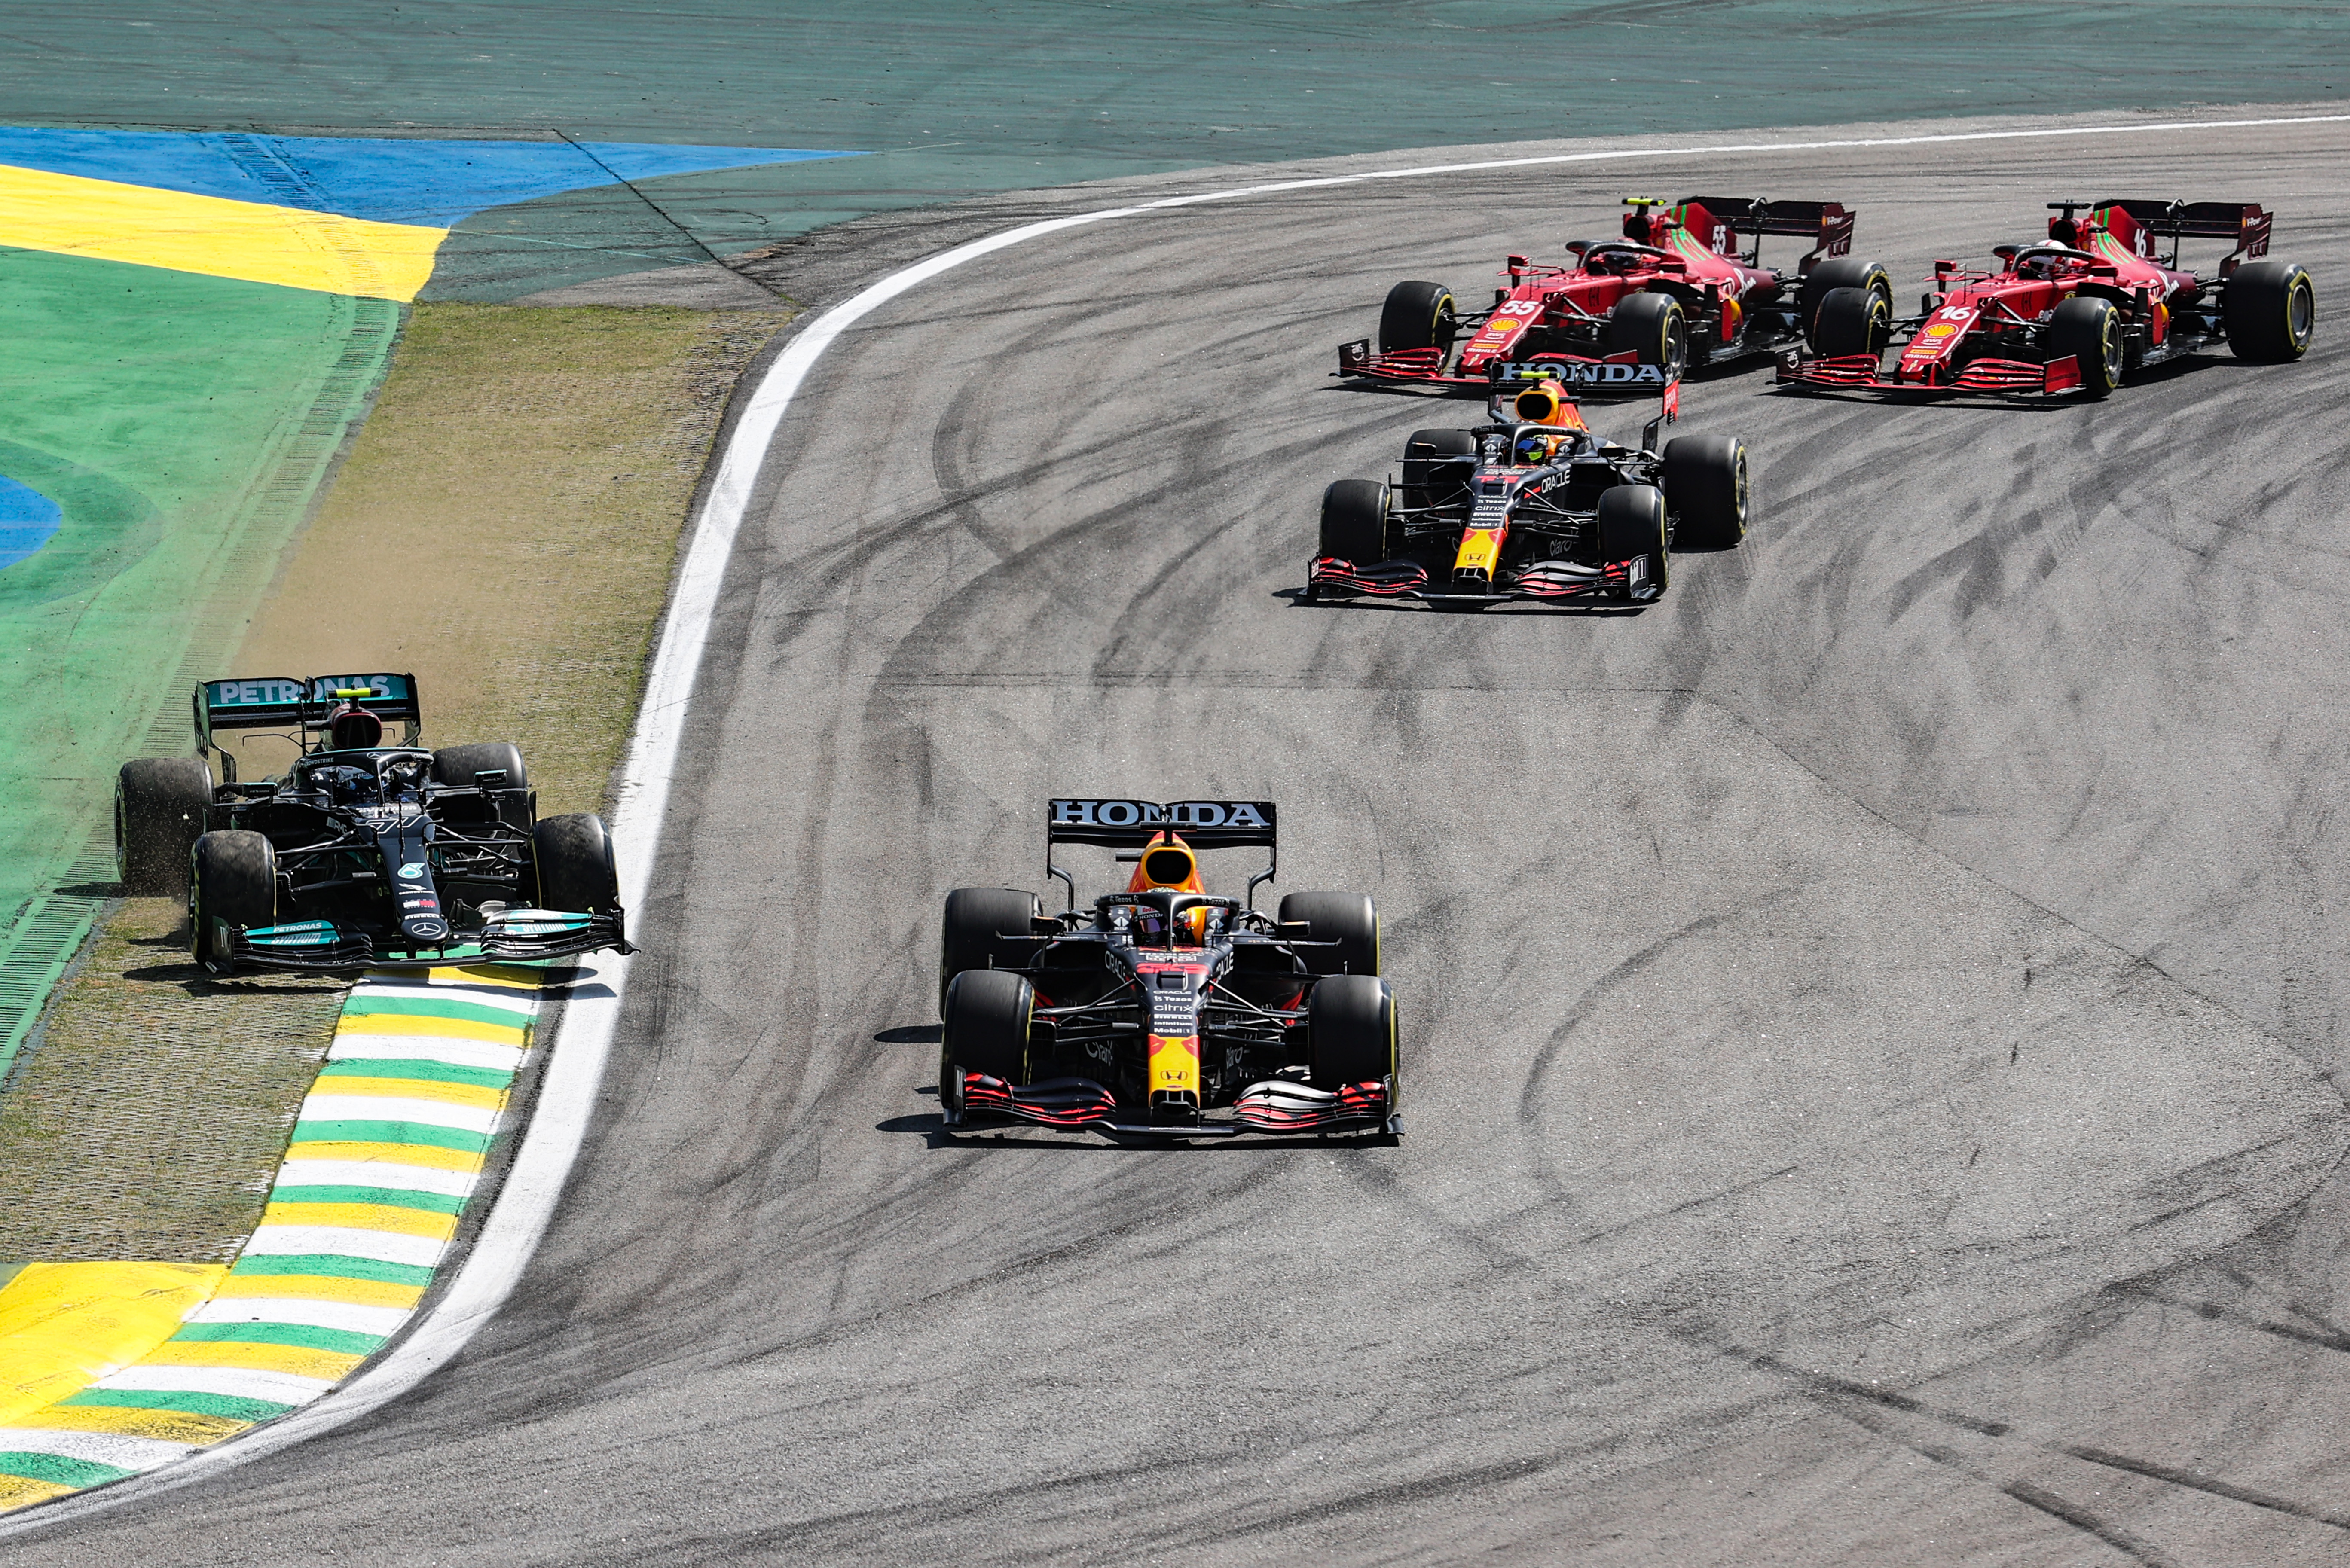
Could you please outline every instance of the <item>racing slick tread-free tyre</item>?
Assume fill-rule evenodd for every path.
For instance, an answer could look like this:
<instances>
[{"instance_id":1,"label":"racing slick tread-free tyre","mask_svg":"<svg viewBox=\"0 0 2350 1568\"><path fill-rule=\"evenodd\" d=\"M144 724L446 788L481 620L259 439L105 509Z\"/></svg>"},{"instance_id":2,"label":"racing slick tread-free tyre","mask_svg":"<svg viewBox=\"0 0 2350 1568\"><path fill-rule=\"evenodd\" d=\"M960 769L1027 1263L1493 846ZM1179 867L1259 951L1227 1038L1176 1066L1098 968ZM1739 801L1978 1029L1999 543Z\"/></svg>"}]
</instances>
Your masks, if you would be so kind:
<instances>
[{"instance_id":1,"label":"racing slick tread-free tyre","mask_svg":"<svg viewBox=\"0 0 2350 1568\"><path fill-rule=\"evenodd\" d=\"M942 1102L957 1116L961 1110L956 1068L983 1074L1015 1085L1028 1082L1028 1044L1035 997L1028 980L1012 971L983 969L964 971L949 982L941 1012L943 1020L939 1093Z\"/></svg>"},{"instance_id":2,"label":"racing slick tread-free tyre","mask_svg":"<svg viewBox=\"0 0 2350 1568\"><path fill-rule=\"evenodd\" d=\"M1327 977L1315 983L1308 1001L1308 1039L1311 1081L1317 1088L1335 1090L1346 1085L1389 1078L1397 1074L1397 1023L1393 994L1385 982L1373 976L1347 974Z\"/></svg>"},{"instance_id":3,"label":"racing slick tread-free tyre","mask_svg":"<svg viewBox=\"0 0 2350 1568\"><path fill-rule=\"evenodd\" d=\"M1003 936L1024 934L1042 912L1041 901L1030 891L998 888L964 888L951 890L945 900L941 926L941 953L939 975L940 1000L942 1018L950 988L956 974L988 970L1025 960L1028 948L1003 941Z\"/></svg>"},{"instance_id":4,"label":"racing slick tread-free tyre","mask_svg":"<svg viewBox=\"0 0 2350 1568\"><path fill-rule=\"evenodd\" d=\"M234 961L215 943L217 923L244 928L268 926L276 921L276 880L274 847L261 833L241 830L207 832L195 839L192 853L190 904L191 950L195 961L216 973L227 973Z\"/></svg>"},{"instance_id":5,"label":"racing slick tread-free tyre","mask_svg":"<svg viewBox=\"0 0 2350 1568\"><path fill-rule=\"evenodd\" d=\"M1797 308L1805 339L1813 341L1815 352L1825 353L1816 344L1815 326L1820 309L1829 291L1848 287L1877 294L1884 299L1889 319L1892 294L1889 272L1881 263L1844 256L1825 259L1803 277L1798 293Z\"/></svg>"},{"instance_id":6,"label":"racing slick tread-free tyre","mask_svg":"<svg viewBox=\"0 0 2350 1568\"><path fill-rule=\"evenodd\" d=\"M1830 290L1820 304L1813 327L1812 341L1815 354L1824 358L1864 355L1874 358L1881 355L1891 337L1891 314L1888 297L1871 289L1840 287Z\"/></svg>"},{"instance_id":7,"label":"racing slick tread-free tyre","mask_svg":"<svg viewBox=\"0 0 2350 1568\"><path fill-rule=\"evenodd\" d=\"M1388 487L1381 482L1366 480L1339 480L1327 486L1322 503L1319 530L1319 554L1326 557L1337 557L1360 567L1389 559L1388 518Z\"/></svg>"},{"instance_id":8,"label":"racing slick tread-free tyre","mask_svg":"<svg viewBox=\"0 0 2350 1568\"><path fill-rule=\"evenodd\" d=\"M473 787L478 774L501 769L508 774L503 788L522 789L529 787L524 763L518 749L510 742L477 742L439 749L432 753L432 778L437 784Z\"/></svg>"},{"instance_id":9,"label":"racing slick tread-free tyre","mask_svg":"<svg viewBox=\"0 0 2350 1568\"><path fill-rule=\"evenodd\" d=\"M1595 516L1602 557L1609 563L1647 556L1650 581L1659 591L1667 586L1669 567L1666 542L1667 508L1664 494L1653 485L1634 484L1615 486L1601 493Z\"/></svg>"},{"instance_id":10,"label":"racing slick tread-free tyre","mask_svg":"<svg viewBox=\"0 0 2350 1568\"><path fill-rule=\"evenodd\" d=\"M2304 267L2281 261L2264 260L2242 264L2230 277L2221 298L2223 324L2233 355L2251 362L2282 363L2298 359L2306 351L2314 335L2314 286Z\"/></svg>"},{"instance_id":11,"label":"racing slick tread-free tyre","mask_svg":"<svg viewBox=\"0 0 2350 1568\"><path fill-rule=\"evenodd\" d=\"M1735 546L1744 538L1749 520L1750 491L1746 449L1738 438L1721 435L1681 436L1668 442L1662 454L1662 489L1670 508L1679 519L1671 542L1676 548L1724 549Z\"/></svg>"},{"instance_id":12,"label":"racing slick tread-free tyre","mask_svg":"<svg viewBox=\"0 0 2350 1568\"><path fill-rule=\"evenodd\" d=\"M609 835L601 818L592 814L572 814L549 817L538 822L531 831L539 908L572 912L602 912L618 903L617 870Z\"/></svg>"},{"instance_id":13,"label":"racing slick tread-free tyre","mask_svg":"<svg viewBox=\"0 0 2350 1568\"><path fill-rule=\"evenodd\" d=\"M1466 430L1430 428L1415 431L1407 441L1402 460L1402 505L1416 508L1450 505L1465 498L1473 472L1477 444L1474 436Z\"/></svg>"},{"instance_id":14,"label":"racing slick tread-free tyre","mask_svg":"<svg viewBox=\"0 0 2350 1568\"><path fill-rule=\"evenodd\" d=\"M213 781L208 763L199 758L140 759L125 763L119 772L115 801L115 836L118 872L125 896L184 897L188 890L191 848L203 830L204 811L213 799Z\"/></svg>"},{"instance_id":15,"label":"racing slick tread-free tyre","mask_svg":"<svg viewBox=\"0 0 2350 1568\"><path fill-rule=\"evenodd\" d=\"M1686 315L1678 300L1668 295L1645 291L1624 297L1610 315L1607 330L1608 350L1613 353L1633 350L1640 364L1664 367L1669 377L1677 377L1687 366L1690 336Z\"/></svg>"},{"instance_id":16,"label":"racing slick tread-free tyre","mask_svg":"<svg viewBox=\"0 0 2350 1568\"><path fill-rule=\"evenodd\" d=\"M2056 305L2044 333L2043 343L2051 361L2068 356L2074 358L2080 369L2082 393L2093 399L2109 395L2122 379L2125 346L2121 314L2108 299L2077 296Z\"/></svg>"},{"instance_id":17,"label":"racing slick tread-free tyre","mask_svg":"<svg viewBox=\"0 0 2350 1568\"><path fill-rule=\"evenodd\" d=\"M1283 925L1304 924L1306 940L1337 942L1335 948L1300 948L1298 955L1310 972L1318 975L1347 974L1378 976L1380 964L1380 928L1374 902L1368 895L1340 891L1305 891L1284 896L1276 918Z\"/></svg>"},{"instance_id":18,"label":"racing slick tread-free tyre","mask_svg":"<svg viewBox=\"0 0 2350 1568\"><path fill-rule=\"evenodd\" d=\"M1457 334L1457 311L1452 293L1445 285L1414 279L1394 285L1383 304L1378 331L1379 352L1434 348L1449 350Z\"/></svg>"}]
</instances>

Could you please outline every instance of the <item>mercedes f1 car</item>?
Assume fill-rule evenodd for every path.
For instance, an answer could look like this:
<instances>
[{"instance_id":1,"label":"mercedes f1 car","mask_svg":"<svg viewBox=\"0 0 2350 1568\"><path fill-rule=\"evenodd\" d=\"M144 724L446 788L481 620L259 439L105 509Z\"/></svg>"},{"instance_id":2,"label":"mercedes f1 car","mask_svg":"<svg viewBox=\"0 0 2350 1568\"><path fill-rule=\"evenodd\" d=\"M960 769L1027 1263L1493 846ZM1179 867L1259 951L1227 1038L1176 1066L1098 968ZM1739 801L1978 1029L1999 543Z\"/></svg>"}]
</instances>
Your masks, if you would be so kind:
<instances>
[{"instance_id":1,"label":"mercedes f1 car","mask_svg":"<svg viewBox=\"0 0 2350 1568\"><path fill-rule=\"evenodd\" d=\"M609 835L595 815L538 815L519 751L504 742L424 750L417 745L422 711L412 674L218 680L198 686L193 698L197 755L126 763L117 779L116 836L119 869L126 894L187 894L192 957L215 975L247 967L302 971L348 970L375 963L546 960L628 945ZM277 731L301 753L284 777L239 783L234 754L214 740L220 731ZM402 744L383 744L385 720L405 723ZM221 761L217 784L207 753Z\"/></svg>"},{"instance_id":2,"label":"mercedes f1 car","mask_svg":"<svg viewBox=\"0 0 2350 1568\"><path fill-rule=\"evenodd\" d=\"M1885 268L1874 263L1846 263L1821 298L1810 340L1812 354L1783 357L1776 379L1801 388L1894 388L1909 391L2108 395L2127 374L2226 339L2237 358L2258 362L2290 362L2305 353L2314 331L2314 296L2311 275L2297 265L2266 259L2273 217L2255 203L2117 200L2053 202L2047 242L1994 247L2001 271L1970 271L1941 260L1914 317L1896 317ZM2221 239L2232 246L2209 275L2179 269L2182 239ZM1880 362L1887 347L1901 345L1889 376Z\"/></svg>"},{"instance_id":3,"label":"mercedes f1 car","mask_svg":"<svg viewBox=\"0 0 2350 1568\"><path fill-rule=\"evenodd\" d=\"M1633 389L1619 367L1657 366L1671 379L1689 369L1773 351L1799 341L1823 292L1812 279L1823 261L1848 254L1855 215L1838 203L1699 196L1670 203L1653 198L1627 198L1621 238L1569 243L1570 266L1534 265L1524 255L1510 255L1490 310L1464 314L1442 284L1415 280L1396 284L1382 307L1376 354L1368 338L1341 346L1339 376L1398 384L1482 390L1539 373L1579 389ZM1764 234L1802 236L1814 243L1792 273L1762 267L1760 244Z\"/></svg>"},{"instance_id":4,"label":"mercedes f1 car","mask_svg":"<svg viewBox=\"0 0 2350 1568\"><path fill-rule=\"evenodd\" d=\"M1396 1002L1380 974L1380 924L1370 897L1309 891L1284 896L1274 917L1253 909L1253 893L1277 868L1276 809L1273 802L1056 799L1049 804L1045 873L1068 888L1067 909L1049 915L1033 892L994 888L959 888L945 899L940 973L943 1033L938 1092L949 1129L1014 1122L1110 1134L1194 1137L1255 1132L1399 1134ZM1054 860L1056 845L1109 846L1136 867L1126 887L1077 908L1075 879ZM1198 852L1236 846L1265 847L1269 862L1240 899L1202 891Z\"/></svg>"},{"instance_id":5,"label":"mercedes f1 car","mask_svg":"<svg viewBox=\"0 0 2350 1568\"><path fill-rule=\"evenodd\" d=\"M1742 540L1750 522L1748 464L1743 441L1725 436L1679 437L1656 451L1660 429L1678 418L1679 383L1666 389L1663 414L1647 426L1638 450L1597 438L1560 384L1548 379L1492 398L1490 423L1465 431L1433 429L1417 431L1405 444L1400 483L1344 479L1328 486L1322 502L1318 552L1309 569L1305 597L1411 597L1450 607L1475 609L1509 600L1644 603L1665 592L1673 548L1728 548Z\"/></svg>"}]
</instances>

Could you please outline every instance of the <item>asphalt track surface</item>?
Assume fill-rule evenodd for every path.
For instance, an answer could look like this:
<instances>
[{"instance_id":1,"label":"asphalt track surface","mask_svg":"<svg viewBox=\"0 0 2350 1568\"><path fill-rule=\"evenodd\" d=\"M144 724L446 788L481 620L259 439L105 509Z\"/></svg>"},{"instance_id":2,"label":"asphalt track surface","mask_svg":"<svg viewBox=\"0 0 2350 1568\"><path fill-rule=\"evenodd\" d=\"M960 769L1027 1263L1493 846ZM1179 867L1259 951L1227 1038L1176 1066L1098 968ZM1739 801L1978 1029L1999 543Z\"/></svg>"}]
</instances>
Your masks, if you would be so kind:
<instances>
[{"instance_id":1,"label":"asphalt track surface","mask_svg":"<svg viewBox=\"0 0 2350 1568\"><path fill-rule=\"evenodd\" d=\"M1637 616L1464 615L1295 605L1324 483L1387 470L1409 430L1474 408L1339 389L1320 373L1397 276L1434 275L1473 296L1500 254L1601 229L1625 188L1839 196L1909 295L1931 261L2034 233L2051 195L2157 193L2265 201L2325 294L2350 229L2350 126L1795 153L1506 171L1289 193L1075 229L987 257L918 288L842 338L793 404L723 597L601 1111L565 1204L512 1303L453 1366L364 1424L0 1551L41 1564L1167 1561L2324 1564L2350 1558L2339 1414L2350 1385L2340 892L2345 883L2345 334L2330 320L2301 366L2254 369L2220 356L2149 374L2103 405L1887 407L1777 396L1753 369L1691 386L1681 429L1742 432L1754 448L1760 520L1738 552L1677 557L1671 597ZM1285 814L1282 888L1363 887L1378 896L1406 1025L1403 1144L1155 1147L938 1136L931 979L939 896L963 882L1040 887L1041 803L1053 793L1275 797ZM1627 434L1645 408L1594 413Z\"/></svg>"}]
</instances>

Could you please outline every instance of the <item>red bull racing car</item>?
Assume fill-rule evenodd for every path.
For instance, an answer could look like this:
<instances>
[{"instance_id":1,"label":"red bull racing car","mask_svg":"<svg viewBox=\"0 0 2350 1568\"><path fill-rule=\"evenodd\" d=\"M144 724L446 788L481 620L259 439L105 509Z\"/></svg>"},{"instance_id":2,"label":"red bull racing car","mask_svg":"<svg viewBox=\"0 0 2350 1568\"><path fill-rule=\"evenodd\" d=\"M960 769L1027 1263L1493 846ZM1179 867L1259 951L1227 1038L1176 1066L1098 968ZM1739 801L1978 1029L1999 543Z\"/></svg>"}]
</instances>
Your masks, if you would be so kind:
<instances>
[{"instance_id":1,"label":"red bull racing car","mask_svg":"<svg viewBox=\"0 0 2350 1568\"><path fill-rule=\"evenodd\" d=\"M943 1024L939 1093L947 1128L1019 1123L1115 1135L1198 1137L1255 1132L1399 1134L1396 1001L1379 973L1379 920L1369 896L1335 891L1287 894L1274 917L1253 909L1253 896L1277 867L1275 804L1264 801L1055 799L1049 804L1045 874L1069 888L1068 908L1049 915L1033 892L994 888L959 888L945 899L940 974ZM1054 861L1055 846L1109 846L1136 868L1125 888L1076 907L1074 878ZM1241 899L1203 891L1197 852L1235 846L1263 846L1270 858Z\"/></svg>"},{"instance_id":2,"label":"red bull racing car","mask_svg":"<svg viewBox=\"0 0 2350 1568\"><path fill-rule=\"evenodd\" d=\"M1560 383L1548 379L1492 399L1490 422L1470 430L1421 430L1405 444L1400 483L1344 479L1327 487L1322 504L1317 554L1309 569L1306 598L1406 597L1471 610L1508 601L1640 604L1666 591L1672 549L1734 547L1747 533L1751 505L1746 450L1734 436L1679 437L1657 450L1661 427L1678 418L1679 383L1666 388L1663 414L1647 426L1638 450L1596 437Z\"/></svg>"},{"instance_id":3,"label":"red bull racing car","mask_svg":"<svg viewBox=\"0 0 2350 1568\"><path fill-rule=\"evenodd\" d=\"M1510 256L1490 310L1464 314L1442 284L1414 280L1395 285L1382 308L1376 354L1368 338L1341 346L1339 376L1374 381L1451 389L1480 389L1541 373L1578 389L1628 387L1615 367L1654 366L1675 379L1686 369L1771 352L1799 341L1824 290L1847 280L1820 265L1850 252L1855 215L1839 203L1702 196L1670 203L1653 198L1629 198L1621 238L1569 243L1570 266L1534 265L1523 255ZM1793 273L1762 267L1760 243L1764 234L1802 236L1814 243Z\"/></svg>"},{"instance_id":4,"label":"red bull racing car","mask_svg":"<svg viewBox=\"0 0 2350 1568\"><path fill-rule=\"evenodd\" d=\"M2305 353L2314 331L2314 295L2310 275L2297 265L2266 259L2273 218L2255 203L2135 200L2053 202L2047 242L1994 247L2001 271L1970 271L1940 260L1916 317L1896 317L1884 267L1866 263L1821 297L1810 338L1811 355L1791 354L1782 359L1776 379L1801 388L1894 388L1916 393L2109 394L2127 374L2226 339L2237 358L2258 362L2290 362ZM2198 238L2229 240L2232 246L2209 275L2179 268L2180 242ZM1898 342L1900 350L1888 375L1881 360L1886 348Z\"/></svg>"}]
</instances>

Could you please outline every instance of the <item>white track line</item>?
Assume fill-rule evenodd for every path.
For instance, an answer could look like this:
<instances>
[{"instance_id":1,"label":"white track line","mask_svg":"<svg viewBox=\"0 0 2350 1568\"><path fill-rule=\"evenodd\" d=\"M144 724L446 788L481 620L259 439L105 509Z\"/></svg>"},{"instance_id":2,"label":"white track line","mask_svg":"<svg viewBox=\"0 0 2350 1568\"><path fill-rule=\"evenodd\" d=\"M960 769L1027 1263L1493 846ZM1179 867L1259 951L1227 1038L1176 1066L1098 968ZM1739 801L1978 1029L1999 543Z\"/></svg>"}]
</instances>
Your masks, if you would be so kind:
<instances>
[{"instance_id":1,"label":"white track line","mask_svg":"<svg viewBox=\"0 0 2350 1568\"><path fill-rule=\"evenodd\" d=\"M1168 198L1029 223L956 247L889 275L817 317L774 360L749 399L723 454L674 586L617 793L612 832L625 907L643 909L680 742L727 565L766 453L791 400L819 358L848 327L911 288L984 255L1060 231L1167 209L1378 181L1567 163L2270 127L2350 123L2350 114L2173 121L1869 138L1635 148L1434 164L1263 183ZM334 1394L292 1415L145 1476L30 1510L0 1527L0 1537L56 1523L276 1451L360 1417L409 1390L454 1357L499 1309L520 1278L552 1218L591 1122L629 972L629 961L605 959L576 983L554 1036L530 1124L489 1217L450 1287L395 1349Z\"/></svg>"}]
</instances>

